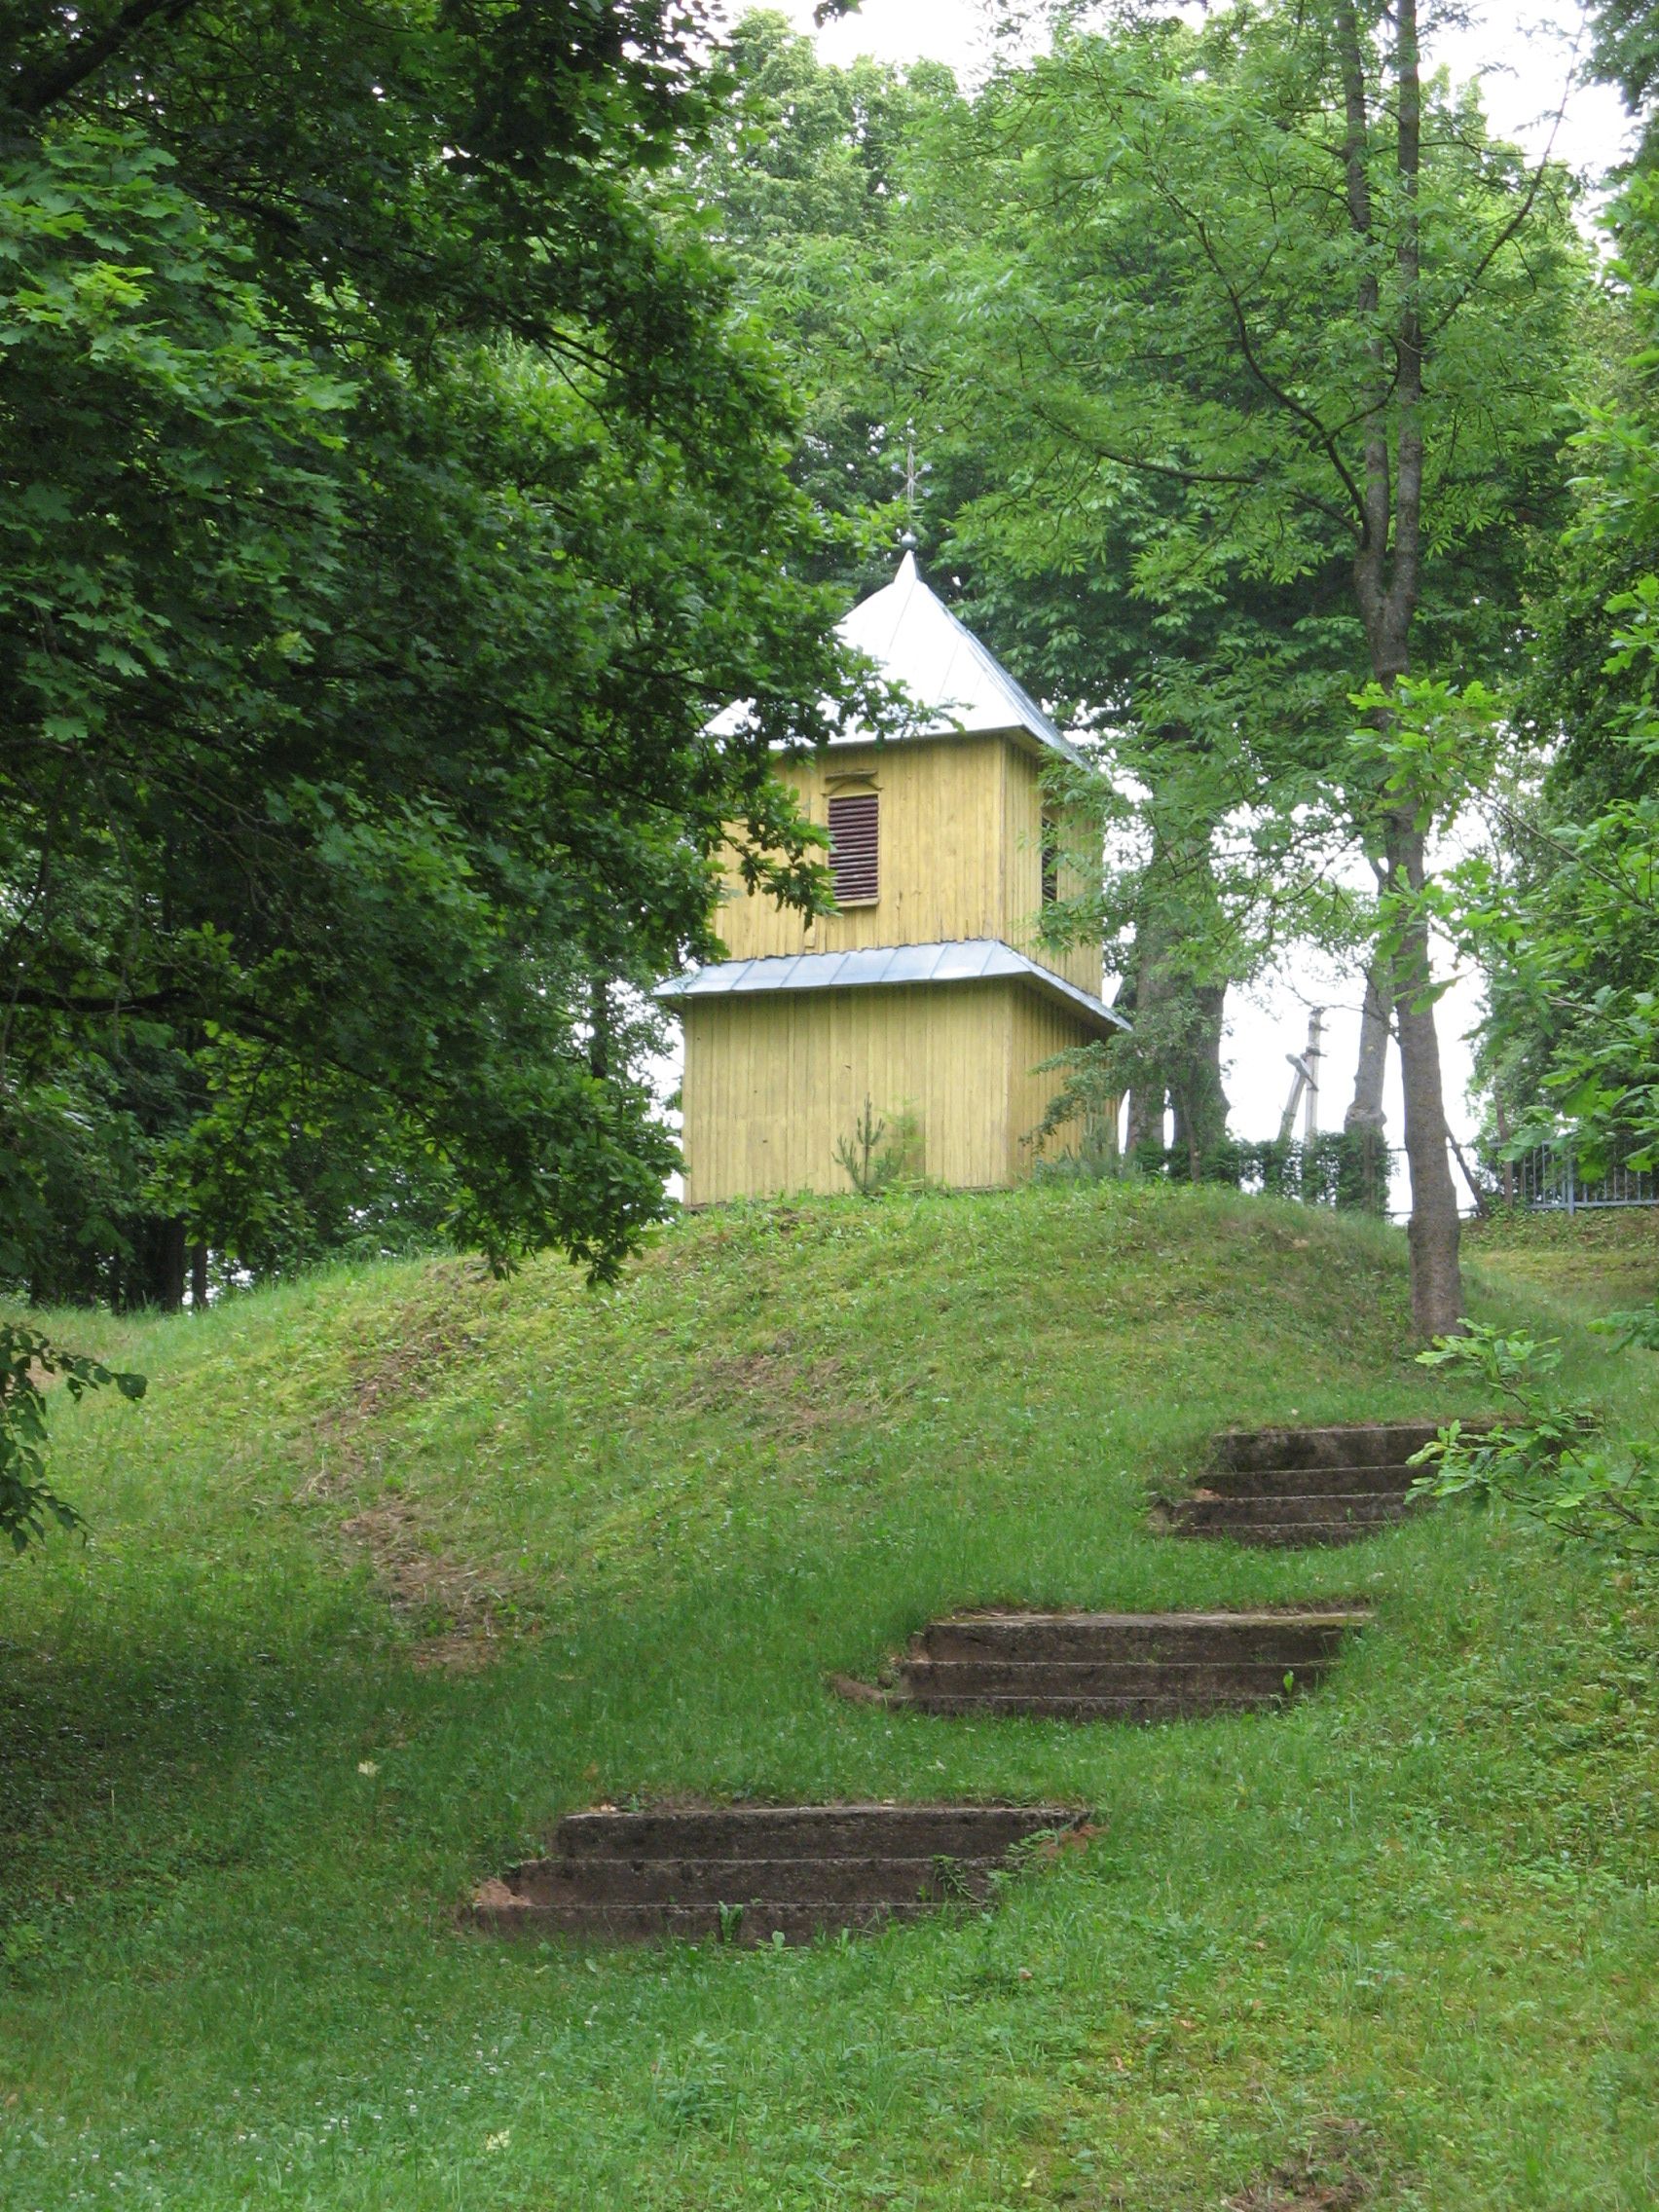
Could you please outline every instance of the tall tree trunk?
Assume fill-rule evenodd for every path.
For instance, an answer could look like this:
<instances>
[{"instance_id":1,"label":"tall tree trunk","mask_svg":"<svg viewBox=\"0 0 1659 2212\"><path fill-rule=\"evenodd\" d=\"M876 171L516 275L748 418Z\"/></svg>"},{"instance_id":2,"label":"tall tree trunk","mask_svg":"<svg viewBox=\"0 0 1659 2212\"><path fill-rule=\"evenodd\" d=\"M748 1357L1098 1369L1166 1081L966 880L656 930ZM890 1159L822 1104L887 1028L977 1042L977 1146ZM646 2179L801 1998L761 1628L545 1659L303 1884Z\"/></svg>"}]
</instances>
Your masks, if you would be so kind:
<instances>
[{"instance_id":1,"label":"tall tree trunk","mask_svg":"<svg viewBox=\"0 0 1659 2212\"><path fill-rule=\"evenodd\" d=\"M1420 419L1424 341L1419 309L1420 274L1418 194L1421 153L1421 104L1417 0L1398 0L1394 13L1396 243L1394 257L1398 303L1384 323L1375 261L1365 264L1355 299L1362 320L1371 322L1374 386L1366 421L1359 539L1353 562L1354 587L1378 685L1388 694L1409 672L1411 634L1420 590L1423 439ZM1437 1033L1429 990L1432 980L1428 926L1422 901L1425 838L1413 793L1388 812L1383 829L1385 897L1395 933L1393 977L1405 1106L1405 1144L1413 1192L1409 1234L1414 1327L1422 1338L1452 1334L1461 1322L1460 1226L1450 1164ZM1345 85L1346 200L1351 230L1369 243L1373 230L1366 80L1357 16L1351 0L1339 0L1335 18ZM1384 736L1395 719L1386 707L1376 718Z\"/></svg>"},{"instance_id":2,"label":"tall tree trunk","mask_svg":"<svg viewBox=\"0 0 1659 2212\"><path fill-rule=\"evenodd\" d=\"M1124 1146L1125 1157L1131 1161L1143 1150L1162 1151L1164 1144L1164 1119L1167 1100L1167 1071L1148 1058L1137 1056L1128 1093ZM1137 1036L1145 1025L1155 1022L1163 988L1163 978L1155 933L1145 917L1138 923L1130 973L1130 989L1122 996L1131 1002L1132 1036Z\"/></svg>"},{"instance_id":3,"label":"tall tree trunk","mask_svg":"<svg viewBox=\"0 0 1659 2212\"><path fill-rule=\"evenodd\" d=\"M1208 829L1196 831L1179 819L1176 830L1159 824L1156 854L1145 878L1132 971L1134 1022L1146 1049L1139 1080L1131 1085L1127 1149L1132 1153L1138 1142L1162 1148L1165 1103L1173 1110L1172 1146L1188 1155L1189 1171L1197 1179L1199 1162L1225 1142L1229 1110L1222 1080L1222 1048L1227 983L1198 980L1192 966L1192 944L1212 935L1216 900Z\"/></svg>"},{"instance_id":4,"label":"tall tree trunk","mask_svg":"<svg viewBox=\"0 0 1659 2212\"><path fill-rule=\"evenodd\" d=\"M1390 1027L1384 956L1380 955L1369 965L1366 975L1359 1049L1353 1095L1344 1120L1345 1131L1372 1130L1380 1136L1384 1126L1383 1092Z\"/></svg>"},{"instance_id":5,"label":"tall tree trunk","mask_svg":"<svg viewBox=\"0 0 1659 2212\"><path fill-rule=\"evenodd\" d=\"M190 1256L191 1299L193 1309L198 1312L204 1311L208 1304L208 1246L203 1242L191 1246Z\"/></svg>"},{"instance_id":6,"label":"tall tree trunk","mask_svg":"<svg viewBox=\"0 0 1659 2212\"><path fill-rule=\"evenodd\" d=\"M1432 1003L1425 997L1432 978L1427 921L1419 900L1424 878L1422 831L1396 818L1389 836L1388 866L1404 896L1406 916L1394 964L1395 1016L1400 1039L1404 1112L1404 1142L1411 1176L1412 1211L1408 1229L1414 1328L1423 1340L1455 1333L1461 1323L1463 1303L1459 1260L1460 1221L1451 1167L1439 1049Z\"/></svg>"},{"instance_id":7,"label":"tall tree trunk","mask_svg":"<svg viewBox=\"0 0 1659 2212\"><path fill-rule=\"evenodd\" d=\"M147 1217L134 1226L131 1260L120 1272L116 1287L122 1309L158 1308L170 1313L182 1310L187 1270L187 1231L182 1218Z\"/></svg>"},{"instance_id":8,"label":"tall tree trunk","mask_svg":"<svg viewBox=\"0 0 1659 2212\"><path fill-rule=\"evenodd\" d=\"M1125 1137L1125 1152L1131 1158L1144 1148L1163 1149L1166 1093L1162 1086L1150 1079L1132 1084L1129 1093Z\"/></svg>"},{"instance_id":9,"label":"tall tree trunk","mask_svg":"<svg viewBox=\"0 0 1659 2212\"><path fill-rule=\"evenodd\" d=\"M160 1305L169 1314L183 1309L187 1269L187 1235L185 1221L174 1217L160 1224Z\"/></svg>"},{"instance_id":10,"label":"tall tree trunk","mask_svg":"<svg viewBox=\"0 0 1659 2212\"><path fill-rule=\"evenodd\" d=\"M589 1065L592 1076L601 1082L608 1078L610 1070L612 1036L612 1016L608 985L604 977L596 976L590 981Z\"/></svg>"},{"instance_id":11,"label":"tall tree trunk","mask_svg":"<svg viewBox=\"0 0 1659 2212\"><path fill-rule=\"evenodd\" d=\"M1192 1179L1198 1180L1201 1162L1213 1157L1226 1140L1229 1106L1223 1084L1221 1055L1225 1015L1226 983L1198 985L1183 977L1183 994L1193 1010L1179 1067L1172 1071L1171 1099L1174 1112L1173 1145L1188 1152Z\"/></svg>"}]
</instances>

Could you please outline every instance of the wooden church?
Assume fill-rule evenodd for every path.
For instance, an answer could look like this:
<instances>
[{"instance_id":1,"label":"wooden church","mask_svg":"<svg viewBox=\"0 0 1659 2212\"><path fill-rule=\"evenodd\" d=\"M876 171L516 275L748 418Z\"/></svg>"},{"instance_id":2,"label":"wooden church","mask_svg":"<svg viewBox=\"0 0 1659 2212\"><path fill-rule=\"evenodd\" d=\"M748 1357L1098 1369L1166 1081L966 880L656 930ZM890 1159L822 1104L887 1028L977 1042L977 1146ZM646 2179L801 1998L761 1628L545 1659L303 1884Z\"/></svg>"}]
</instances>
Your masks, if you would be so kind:
<instances>
[{"instance_id":1,"label":"wooden church","mask_svg":"<svg viewBox=\"0 0 1659 2212\"><path fill-rule=\"evenodd\" d=\"M1054 724L927 586L907 553L894 581L852 610L839 634L901 683L921 709L906 736L878 743L850 734L810 756L779 762L810 818L828 829L836 912L812 919L745 892L734 872L717 927L729 957L666 983L661 992L684 1022L683 1146L687 1203L850 1188L836 1148L851 1138L868 1100L879 1118L913 1128L912 1169L960 1189L1006 1186L1031 1173L1031 1134L1062 1078L1039 1063L1126 1025L1103 1002L1100 949L1050 950L1039 941L1042 907L1061 894L1060 825L1046 811L1040 772L1051 756L1080 758Z\"/></svg>"}]
</instances>

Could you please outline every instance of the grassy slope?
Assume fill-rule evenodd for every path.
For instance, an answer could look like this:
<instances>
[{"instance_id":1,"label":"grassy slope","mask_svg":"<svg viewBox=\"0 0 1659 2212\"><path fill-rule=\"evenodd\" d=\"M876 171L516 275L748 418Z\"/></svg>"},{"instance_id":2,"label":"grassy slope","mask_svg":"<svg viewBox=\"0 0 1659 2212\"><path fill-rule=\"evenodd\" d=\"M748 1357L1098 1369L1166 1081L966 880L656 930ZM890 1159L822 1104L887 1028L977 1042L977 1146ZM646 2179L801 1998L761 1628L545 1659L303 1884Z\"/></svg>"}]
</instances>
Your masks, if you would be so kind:
<instances>
[{"instance_id":1,"label":"grassy slope","mask_svg":"<svg viewBox=\"0 0 1659 2212\"><path fill-rule=\"evenodd\" d=\"M74 1326L153 1373L150 1401L66 1417L57 1472L97 1534L4 1569L0 2202L29 2212L92 2205L551 2212L558 2207L1217 2207L1338 2119L1382 2206L1650 2212L1659 2195L1654 1633L1630 1593L1518 1531L1451 1511L1340 1555L1280 1557L1156 1538L1143 1526L1147 1486L1176 1481L1221 1424L1409 1414L1445 1400L1395 1349L1406 1321L1399 1238L1369 1227L1209 1193L1100 1190L713 1215L669 1233L616 1293L594 1298L550 1265L497 1286L455 1264L340 1272L182 1322ZM1001 1912L803 1952L595 1954L498 1947L452 1931L454 1903L573 1803L661 1793L1067 1797L1106 1825L1087 1854L1016 1886ZM900 1716L833 1700L826 1671L866 1672L937 1609L990 1599L1131 1607L1356 1593L1380 1619L1326 1689L1295 1712L1137 1731ZM1584 1275L1567 1324L1575 1370L1633 1421L1650 1420L1659 1385L1576 1332L1599 1291ZM1486 1257L1481 1309L1541 1313L1548 1265ZM429 1666L456 1624L497 1635L488 1670ZM1659 1277L1645 1246L1620 1259L1619 1295Z\"/></svg>"}]
</instances>

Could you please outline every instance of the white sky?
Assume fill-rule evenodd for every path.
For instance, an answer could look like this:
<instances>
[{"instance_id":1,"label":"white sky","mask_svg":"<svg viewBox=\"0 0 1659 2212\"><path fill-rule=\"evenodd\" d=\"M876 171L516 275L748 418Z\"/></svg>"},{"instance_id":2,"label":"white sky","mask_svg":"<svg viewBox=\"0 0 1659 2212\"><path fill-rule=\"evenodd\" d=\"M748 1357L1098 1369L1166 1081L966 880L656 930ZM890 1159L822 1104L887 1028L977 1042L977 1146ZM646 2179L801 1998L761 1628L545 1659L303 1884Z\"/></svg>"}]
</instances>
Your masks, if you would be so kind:
<instances>
[{"instance_id":1,"label":"white sky","mask_svg":"<svg viewBox=\"0 0 1659 2212\"><path fill-rule=\"evenodd\" d=\"M1487 110L1497 129L1535 153L1543 151L1572 72L1574 52L1588 50L1580 9L1564 0L1521 0L1517 6L1472 6L1470 28L1437 33L1427 47L1430 63L1447 65L1457 82L1478 75L1483 79ZM857 13L829 24L816 37L824 59L841 65L864 54L900 64L925 57L948 62L966 81L984 73L992 49L987 27L1000 11L995 0L864 0ZM1578 84L1571 89L1553 151L1575 167L1598 175L1616 158L1629 125L1616 92L1602 85ZM762 5L780 5L803 30L812 31L813 0L759 0ZM726 0L730 15L741 13L741 0ZM1170 10L1196 17L1197 8Z\"/></svg>"},{"instance_id":2,"label":"white sky","mask_svg":"<svg viewBox=\"0 0 1659 2212\"><path fill-rule=\"evenodd\" d=\"M1430 64L1448 66L1456 82L1480 76L1487 110L1495 128L1537 157L1549 146L1593 185L1625 149L1631 125L1613 89L1574 80L1574 59L1589 49L1580 10L1567 0L1523 0L1521 5L1471 7L1469 27L1436 36L1427 47ZM1227 1050L1234 1133L1252 1138L1273 1134L1292 1080L1285 1054L1306 1046L1309 1005L1327 1006L1320 1126L1339 1126L1351 1090L1358 1037L1361 983L1308 959L1257 993L1232 995ZM864 54L900 64L925 57L948 62L965 81L982 74L992 50L987 26L997 10L983 0L866 0L857 15L827 25L816 37L824 59L841 65ZM1476 1123L1464 1096L1472 1063L1467 1038L1479 1015L1478 989L1471 978L1455 983L1438 1008L1448 1110L1456 1133L1466 1138ZM1391 1049L1387 1106L1389 1142L1399 1146L1402 1115L1396 1053ZM780 0L801 29L812 31L812 0Z\"/></svg>"}]
</instances>

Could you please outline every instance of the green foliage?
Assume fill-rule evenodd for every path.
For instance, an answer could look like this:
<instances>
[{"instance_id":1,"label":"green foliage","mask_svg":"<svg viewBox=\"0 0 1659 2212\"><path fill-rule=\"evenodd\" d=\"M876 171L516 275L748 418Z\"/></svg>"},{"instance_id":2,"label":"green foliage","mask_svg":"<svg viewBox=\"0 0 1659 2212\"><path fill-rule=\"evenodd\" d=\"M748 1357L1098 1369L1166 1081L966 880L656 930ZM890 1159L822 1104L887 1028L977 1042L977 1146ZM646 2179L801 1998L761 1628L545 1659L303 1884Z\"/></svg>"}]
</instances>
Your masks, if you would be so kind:
<instances>
[{"instance_id":1,"label":"green foliage","mask_svg":"<svg viewBox=\"0 0 1659 2212\"><path fill-rule=\"evenodd\" d=\"M1466 864L1458 888L1465 940L1486 965L1491 1014L1482 1039L1481 1067L1493 1100L1494 1132L1515 1146L1565 1133L1592 1172L1612 1162L1647 1165L1659 1157L1659 1038L1650 990L1659 941L1653 894L1659 843L1659 723L1655 715L1655 644L1659 629L1659 419L1653 388L1659 361L1659 177L1651 123L1656 49L1651 9L1605 0L1591 11L1596 72L1618 85L1643 126L1636 156L1603 220L1616 251L1588 331L1582 421L1573 442L1575 506L1564 545L1534 603L1537 646L1515 714L1530 744L1550 750L1542 775L1523 757L1495 812L1492 851Z\"/></svg>"},{"instance_id":2,"label":"green foliage","mask_svg":"<svg viewBox=\"0 0 1659 2212\"><path fill-rule=\"evenodd\" d=\"M1004 660L1063 719L1098 730L1107 778L1057 779L1054 798L1076 810L1080 878L1043 924L1050 942L1106 940L1141 1039L1139 1087L1202 1151L1226 1132L1217 1046L1225 989L1272 965L1296 939L1368 955L1387 921L1332 866L1343 847L1381 853L1391 788L1369 731L1356 744L1351 699L1375 671L1352 587L1355 547L1377 534L1361 510L1369 440L1391 451L1407 424L1426 441L1427 472L1412 663L1426 683L1513 672L1528 641L1526 593L1566 498L1560 429L1591 278L1570 222L1565 173L1538 175L1488 130L1473 95L1429 86L1422 174L1409 191L1392 172L1388 24L1360 10L1372 233L1356 237L1340 190L1345 92L1335 7L1215 10L1199 27L1118 12L1101 30L1064 10L1051 53L1005 65L971 101L936 73L828 70L775 14L748 18L733 40L734 102L703 187L812 401L812 430L796 469L828 506L882 505ZM1375 386L1376 359L1397 360L1406 231L1415 224L1425 385L1419 404ZM914 515L894 501L908 428L921 462ZM1393 765L1446 769L1452 721L1437 709L1438 750ZM1410 801L1445 817L1456 794L1446 778Z\"/></svg>"},{"instance_id":3,"label":"green foliage","mask_svg":"<svg viewBox=\"0 0 1659 2212\"><path fill-rule=\"evenodd\" d=\"M1643 1439L1611 1440L1601 1416L1588 1404L1563 1396L1552 1379L1562 1363L1558 1342L1471 1320L1462 1334L1418 1354L1419 1362L1479 1384L1506 1402L1507 1411L1496 1422L1469 1425L1454 1419L1416 1457L1427 1470L1415 1487L1423 1496L1473 1496L1534 1520L1559 1536L1591 1543L1615 1557L1659 1564L1659 1445ZM1643 1316L1622 1340L1652 1345L1659 1337L1652 1316Z\"/></svg>"},{"instance_id":4,"label":"green foliage","mask_svg":"<svg viewBox=\"0 0 1659 2212\"><path fill-rule=\"evenodd\" d=\"M923 1134L917 1114L907 1108L889 1117L878 1116L868 1095L852 1130L835 1141L834 1158L847 1174L853 1189L862 1198L873 1199L895 1191L915 1191L922 1186Z\"/></svg>"},{"instance_id":5,"label":"green foliage","mask_svg":"<svg viewBox=\"0 0 1659 2212\"><path fill-rule=\"evenodd\" d=\"M1385 689L1375 681L1353 695L1350 703L1361 719L1351 735L1356 782L1373 781L1376 802L1382 808L1409 802L1417 810L1422 827L1452 820L1490 787L1497 761L1501 701L1478 679L1460 687L1442 679L1404 676Z\"/></svg>"},{"instance_id":6,"label":"green foliage","mask_svg":"<svg viewBox=\"0 0 1659 2212\"><path fill-rule=\"evenodd\" d=\"M925 248L929 218L913 209L919 162L939 120L961 115L964 107L948 70L923 61L903 72L862 56L843 69L822 63L811 42L776 11L760 8L739 19L722 54L728 84L719 121L689 168L692 187L709 207L741 289L782 348L803 414L793 474L822 511L843 519L853 534L828 550L833 574L859 594L890 581L895 540L914 527L926 557L939 541L935 509L948 509L936 409L928 406L917 360L922 332L908 276L912 255ZM904 492L912 437L917 450L915 513Z\"/></svg>"},{"instance_id":7,"label":"green foliage","mask_svg":"<svg viewBox=\"0 0 1659 2212\"><path fill-rule=\"evenodd\" d=\"M798 581L823 551L819 521L789 480L792 399L672 173L710 117L699 13L644 0L438 16L416 0L276 0L275 7L48 9L0 28L0 896L8 987L0 1030L0 1147L18 1206L4 1280L36 1296L156 1298L155 1224L270 1272L356 1233L446 1234L502 1260L550 1242L605 1273L660 1210L673 1157L645 1072L655 1031L642 1009L595 1051L595 989L625 1003L708 942L708 908L728 824L754 887L808 906L823 896L818 843L770 771L774 742L814 740L866 688L829 639L840 600ZM718 742L708 720L734 698L753 704Z\"/></svg>"},{"instance_id":8,"label":"green foliage","mask_svg":"<svg viewBox=\"0 0 1659 2212\"><path fill-rule=\"evenodd\" d=\"M1070 1049L1039 1064L1037 1072L1061 1074L1038 1125L1021 1139L1037 1153L1033 1171L1040 1179L1078 1176L1093 1179L1120 1173L1118 1123L1130 1067L1125 1064L1129 1039L1120 1036ZM1069 1153L1044 1156L1049 1138L1075 1128L1078 1142Z\"/></svg>"},{"instance_id":9,"label":"green foliage","mask_svg":"<svg viewBox=\"0 0 1659 2212\"><path fill-rule=\"evenodd\" d=\"M1129 1036L1072 1049L1042 1064L1043 1071L1062 1074L1041 1122L1025 1140L1039 1152L1033 1171L1039 1181L1096 1180L1129 1175L1156 1176L1178 1182L1201 1182L1306 1203L1386 1214L1391 1156L1377 1130L1365 1129L1321 1132L1312 1142L1214 1138L1202 1145L1180 1143L1166 1149L1161 1137L1124 1155L1118 1142L1117 1124L1124 1090L1144 1065L1138 1037ZM1076 1128L1079 1140L1073 1151L1043 1157L1043 1146L1059 1132Z\"/></svg>"},{"instance_id":10,"label":"green foliage","mask_svg":"<svg viewBox=\"0 0 1659 2212\"><path fill-rule=\"evenodd\" d=\"M0 1537L19 1553L45 1537L49 1521L69 1531L83 1529L82 1516L48 1484L45 1469L48 1410L44 1384L56 1376L72 1401L78 1401L87 1391L112 1385L127 1399L135 1401L145 1395L146 1378L141 1374L114 1371L91 1357L65 1349L37 1329L13 1322L0 1322Z\"/></svg>"}]
</instances>

